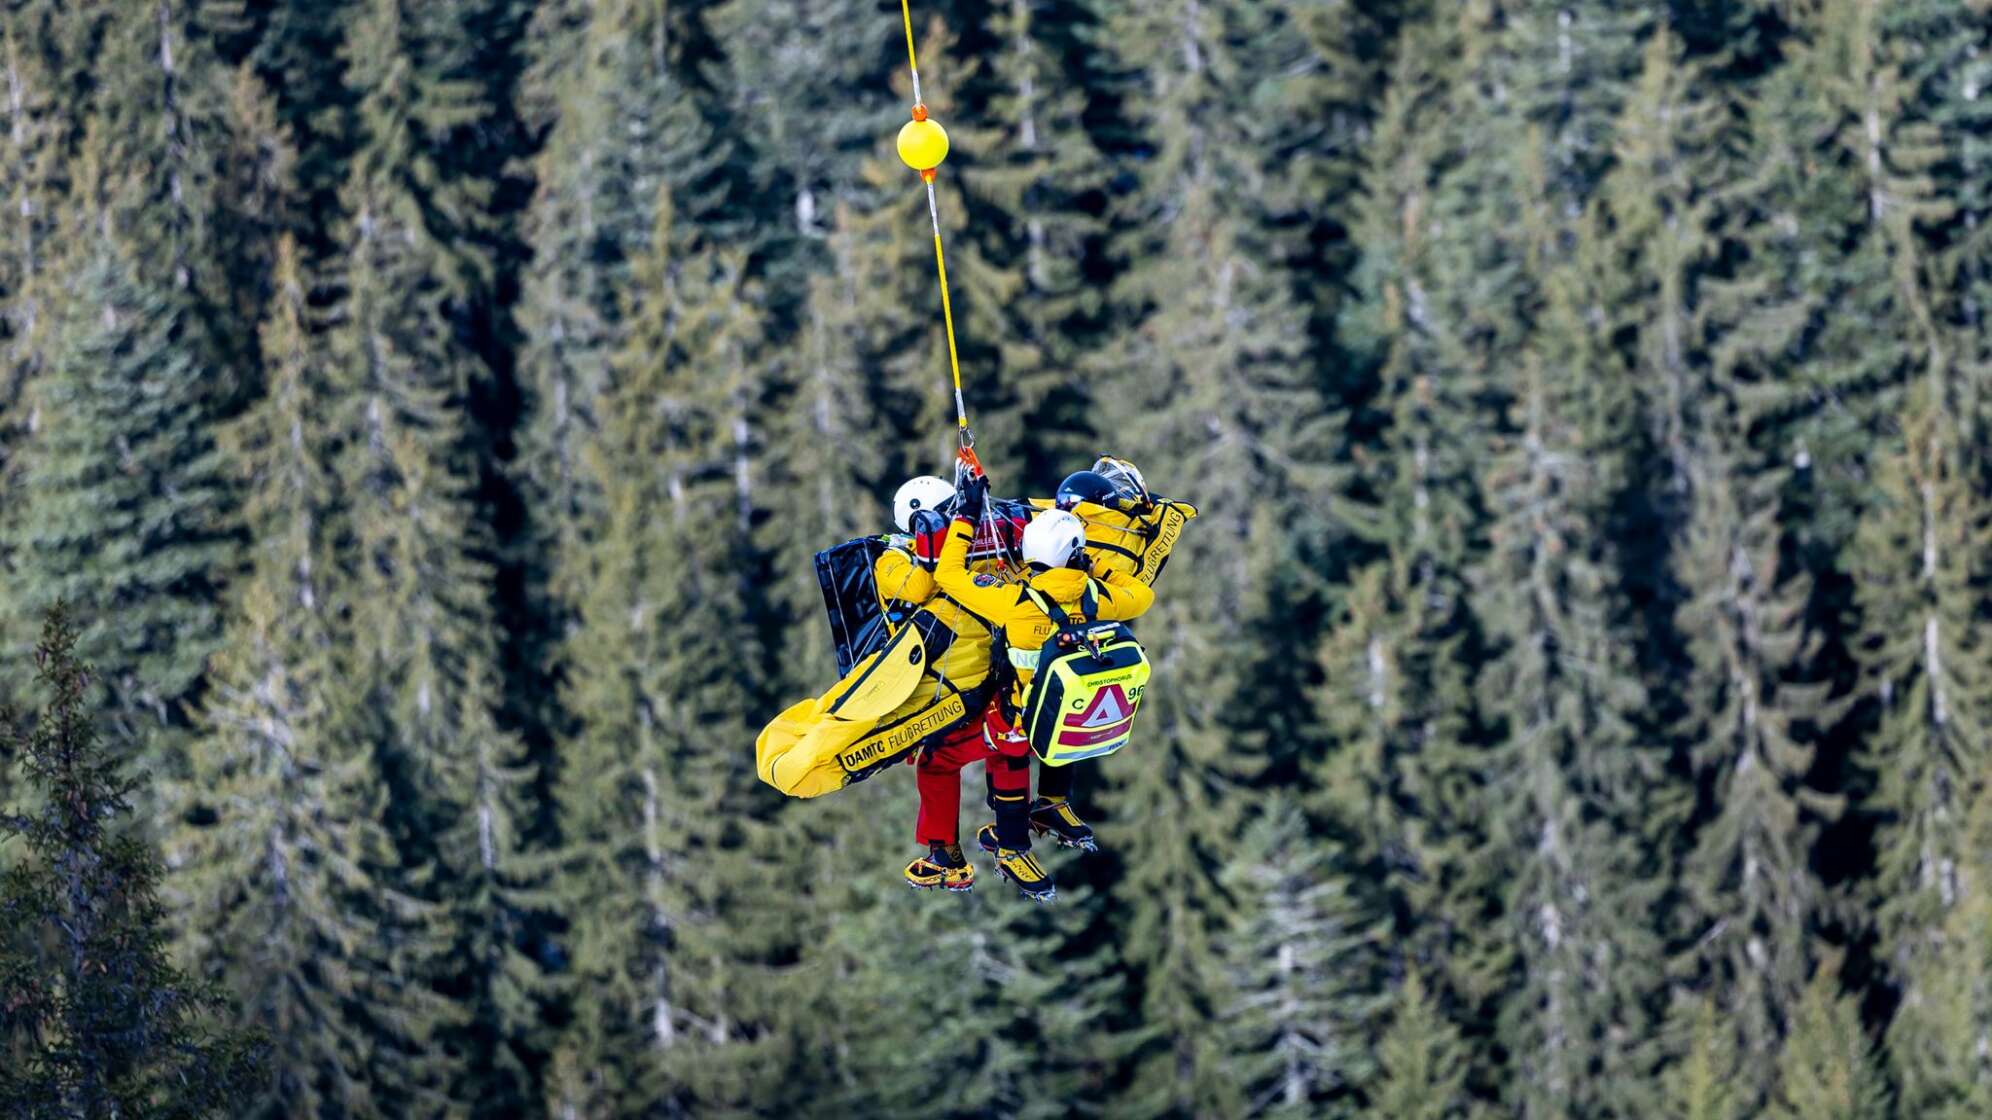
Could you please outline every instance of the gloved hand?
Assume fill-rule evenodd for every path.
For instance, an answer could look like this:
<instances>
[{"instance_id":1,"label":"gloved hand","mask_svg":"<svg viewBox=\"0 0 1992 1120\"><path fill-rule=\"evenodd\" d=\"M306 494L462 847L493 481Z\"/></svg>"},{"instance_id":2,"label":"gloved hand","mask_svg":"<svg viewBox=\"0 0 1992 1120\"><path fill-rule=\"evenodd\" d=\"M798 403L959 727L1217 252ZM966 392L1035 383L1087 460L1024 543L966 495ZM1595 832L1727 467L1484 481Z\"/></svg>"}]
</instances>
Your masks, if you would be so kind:
<instances>
[{"instance_id":1,"label":"gloved hand","mask_svg":"<svg viewBox=\"0 0 1992 1120\"><path fill-rule=\"evenodd\" d=\"M956 516L976 523L980 522L987 508L989 485L987 475L978 472L967 479L959 488L956 510Z\"/></svg>"}]
</instances>

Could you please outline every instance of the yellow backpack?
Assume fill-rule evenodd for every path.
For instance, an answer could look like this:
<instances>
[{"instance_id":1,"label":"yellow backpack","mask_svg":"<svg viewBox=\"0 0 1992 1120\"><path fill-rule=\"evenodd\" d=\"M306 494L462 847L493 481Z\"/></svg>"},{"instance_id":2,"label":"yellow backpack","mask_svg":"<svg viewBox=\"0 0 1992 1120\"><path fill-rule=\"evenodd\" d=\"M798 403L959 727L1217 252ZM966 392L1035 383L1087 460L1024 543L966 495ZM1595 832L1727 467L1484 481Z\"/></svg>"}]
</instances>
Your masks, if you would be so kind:
<instances>
[{"instance_id":1,"label":"yellow backpack","mask_svg":"<svg viewBox=\"0 0 1992 1120\"><path fill-rule=\"evenodd\" d=\"M1049 767L1112 754L1131 741L1134 720L1145 694L1151 665L1134 633L1122 623L1094 621L1098 600L1090 583L1080 602L1082 618L1074 620L1040 591L1025 589L1032 601L1058 628L1040 649L1038 667L1027 694L1021 724L1034 753Z\"/></svg>"}]
</instances>

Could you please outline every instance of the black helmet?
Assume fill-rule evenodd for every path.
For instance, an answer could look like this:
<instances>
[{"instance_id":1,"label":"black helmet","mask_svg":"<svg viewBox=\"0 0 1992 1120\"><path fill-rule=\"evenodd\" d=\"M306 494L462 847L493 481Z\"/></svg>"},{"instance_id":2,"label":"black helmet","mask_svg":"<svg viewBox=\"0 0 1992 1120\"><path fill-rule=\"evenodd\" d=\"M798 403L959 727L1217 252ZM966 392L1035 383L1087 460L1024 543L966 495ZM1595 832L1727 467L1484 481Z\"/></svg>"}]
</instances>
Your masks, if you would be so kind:
<instances>
[{"instance_id":1,"label":"black helmet","mask_svg":"<svg viewBox=\"0 0 1992 1120\"><path fill-rule=\"evenodd\" d=\"M1057 508L1069 511L1082 502L1106 505L1112 504L1116 494L1116 487L1108 478L1094 471L1088 470L1073 473L1062 481L1056 493L1055 502Z\"/></svg>"}]
</instances>

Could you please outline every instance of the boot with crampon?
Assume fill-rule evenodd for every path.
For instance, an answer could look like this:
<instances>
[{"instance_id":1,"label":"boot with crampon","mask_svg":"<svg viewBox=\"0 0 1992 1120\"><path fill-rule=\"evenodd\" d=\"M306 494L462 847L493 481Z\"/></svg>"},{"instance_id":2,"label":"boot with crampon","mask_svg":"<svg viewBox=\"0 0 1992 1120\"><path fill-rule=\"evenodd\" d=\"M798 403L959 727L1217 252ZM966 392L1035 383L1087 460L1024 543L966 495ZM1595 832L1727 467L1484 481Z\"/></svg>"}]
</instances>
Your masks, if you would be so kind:
<instances>
[{"instance_id":1,"label":"boot with crampon","mask_svg":"<svg viewBox=\"0 0 1992 1120\"><path fill-rule=\"evenodd\" d=\"M967 861L959 844L932 844L927 855L917 858L908 864L904 871L904 877L911 888L923 890L939 889L954 892L966 892L972 889L975 877L974 867Z\"/></svg>"},{"instance_id":2,"label":"boot with crampon","mask_svg":"<svg viewBox=\"0 0 1992 1120\"><path fill-rule=\"evenodd\" d=\"M1027 848L1014 848L1001 845L997 840L996 825L992 823L981 828L977 833L978 845L994 858L1000 875L1017 886L1024 896L1037 903L1049 903L1055 898L1056 888L1052 876L1035 858Z\"/></svg>"},{"instance_id":3,"label":"boot with crampon","mask_svg":"<svg viewBox=\"0 0 1992 1120\"><path fill-rule=\"evenodd\" d=\"M1061 846L1089 852L1098 852L1099 848L1093 831L1079 816L1066 798L1042 796L1035 800L1030 810L1029 826L1036 835L1049 837Z\"/></svg>"}]
</instances>

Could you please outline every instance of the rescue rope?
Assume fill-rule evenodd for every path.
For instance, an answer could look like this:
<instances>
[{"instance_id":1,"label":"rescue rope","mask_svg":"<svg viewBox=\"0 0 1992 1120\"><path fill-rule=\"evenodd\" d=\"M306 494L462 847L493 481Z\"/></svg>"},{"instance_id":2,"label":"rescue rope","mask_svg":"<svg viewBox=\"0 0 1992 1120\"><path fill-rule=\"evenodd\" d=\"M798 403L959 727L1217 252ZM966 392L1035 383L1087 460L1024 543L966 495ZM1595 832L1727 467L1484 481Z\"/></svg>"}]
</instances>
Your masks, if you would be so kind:
<instances>
[{"instance_id":1,"label":"rescue rope","mask_svg":"<svg viewBox=\"0 0 1992 1120\"><path fill-rule=\"evenodd\" d=\"M957 412L958 440L962 448L973 448L974 435L967 419L945 260L941 227L939 223L935 184L937 173L937 165L916 168L924 184L932 229L936 266L944 319L944 328ZM908 55L914 103L911 114L913 122L926 122L928 118L918 71L914 32L910 11L910 0L901 0L902 20Z\"/></svg>"},{"instance_id":2,"label":"rescue rope","mask_svg":"<svg viewBox=\"0 0 1992 1120\"><path fill-rule=\"evenodd\" d=\"M908 54L914 100L918 103L923 103L920 81L917 68L917 60L915 48L915 41L910 14L910 0L902 0L902 16Z\"/></svg>"},{"instance_id":3,"label":"rescue rope","mask_svg":"<svg viewBox=\"0 0 1992 1120\"><path fill-rule=\"evenodd\" d=\"M916 42L909 0L901 0L902 28L906 45L914 104L911 109L911 123L901 129L899 156L920 175L926 193L943 314L943 322L957 416L958 453L955 484L959 491L971 475L983 473L974 451L975 436L967 417L936 190L937 169L947 154L946 134L936 122L930 122L918 68ZM986 504L974 533L978 539L986 535L996 551L994 576L1008 584L1022 579L1025 568L1005 537L993 500ZM936 700L947 681L945 671L936 666Z\"/></svg>"}]
</instances>

